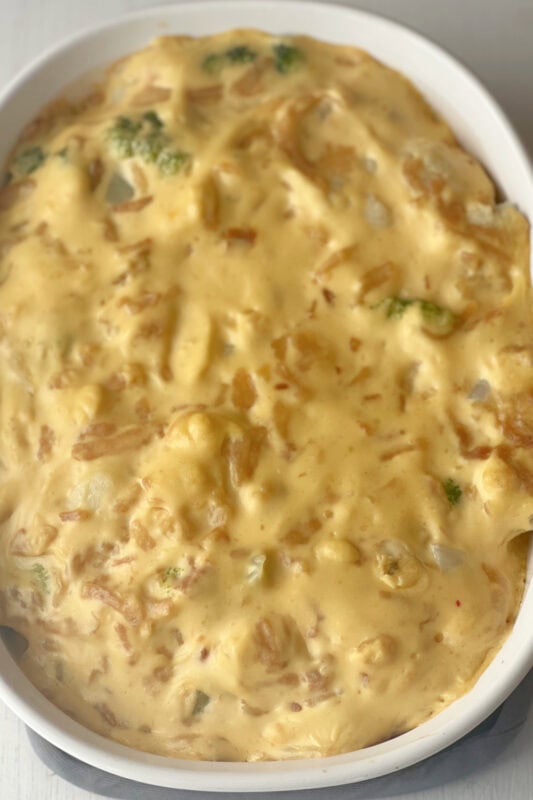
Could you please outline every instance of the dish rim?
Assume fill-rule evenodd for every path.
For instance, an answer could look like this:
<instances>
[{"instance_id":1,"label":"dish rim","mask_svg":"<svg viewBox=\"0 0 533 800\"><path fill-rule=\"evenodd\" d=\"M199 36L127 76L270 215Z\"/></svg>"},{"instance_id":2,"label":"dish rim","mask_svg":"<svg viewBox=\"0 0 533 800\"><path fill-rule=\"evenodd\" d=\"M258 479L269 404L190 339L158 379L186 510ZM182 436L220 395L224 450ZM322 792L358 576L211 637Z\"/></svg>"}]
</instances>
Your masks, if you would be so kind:
<instances>
[{"instance_id":1,"label":"dish rim","mask_svg":"<svg viewBox=\"0 0 533 800\"><path fill-rule=\"evenodd\" d=\"M509 643L520 619L520 614L510 635L473 688L433 719L396 738L363 750L325 758L267 762L209 762L167 758L133 750L92 732L70 718L51 703L31 684L11 658L4 644L0 640L0 697L28 725L45 739L71 755L108 772L148 784L199 791L238 792L283 791L329 787L366 780L400 770L442 750L470 731L500 705L533 665L533 634L516 648L512 665L507 667L505 679L492 683L483 680L495 662L505 662ZM219 16L224 8L238 9L244 18L263 10L267 14L275 9L286 14L294 9L330 14L342 12L356 25L358 20L387 28L401 38L409 39L429 57L437 60L460 75L462 80L478 93L501 126L525 171L532 197L531 207L524 209L533 218L533 170L523 143L498 104L475 75L442 47L409 27L380 15L343 5L304 0L256 0L253 4L246 0L192 0L182 3L145 8L78 31L49 47L12 78L0 93L0 114L8 102L48 64L75 51L80 44L109 32L116 32L136 20L173 17L178 26L177 15L193 10L197 14L215 12ZM449 712L483 683L487 684L484 694L470 710L463 710L455 720ZM450 716L447 730L424 733L437 720ZM530 574L521 607L533 592L532 578ZM530 573L533 547L533 542L530 548ZM240 27L257 27L245 23Z\"/></svg>"}]
</instances>

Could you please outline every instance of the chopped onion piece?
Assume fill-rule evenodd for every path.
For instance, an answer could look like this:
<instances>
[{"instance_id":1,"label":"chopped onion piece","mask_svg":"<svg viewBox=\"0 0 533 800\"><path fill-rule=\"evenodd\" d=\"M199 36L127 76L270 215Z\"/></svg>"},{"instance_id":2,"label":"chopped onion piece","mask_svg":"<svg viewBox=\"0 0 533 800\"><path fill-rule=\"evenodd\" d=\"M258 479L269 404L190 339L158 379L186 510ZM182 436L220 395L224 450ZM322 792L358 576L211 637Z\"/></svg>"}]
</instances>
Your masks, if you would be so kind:
<instances>
[{"instance_id":1,"label":"chopped onion piece","mask_svg":"<svg viewBox=\"0 0 533 800\"><path fill-rule=\"evenodd\" d=\"M118 173L114 173L109 182L106 193L105 199L107 203L114 205L129 201L134 196L134 189L129 182Z\"/></svg>"},{"instance_id":2,"label":"chopped onion piece","mask_svg":"<svg viewBox=\"0 0 533 800\"><path fill-rule=\"evenodd\" d=\"M262 579L266 555L263 553L257 553L252 555L249 562L246 573L246 578L249 583L255 583Z\"/></svg>"},{"instance_id":3,"label":"chopped onion piece","mask_svg":"<svg viewBox=\"0 0 533 800\"><path fill-rule=\"evenodd\" d=\"M362 162L364 169L370 174L375 174L377 170L377 166L378 166L377 162L374 158L368 157L363 157Z\"/></svg>"},{"instance_id":4,"label":"chopped onion piece","mask_svg":"<svg viewBox=\"0 0 533 800\"><path fill-rule=\"evenodd\" d=\"M494 208L490 205L477 202L471 202L467 204L467 219L470 224L483 227L490 227L494 222Z\"/></svg>"},{"instance_id":5,"label":"chopped onion piece","mask_svg":"<svg viewBox=\"0 0 533 800\"><path fill-rule=\"evenodd\" d=\"M491 387L489 382L485 379L481 379L473 386L467 398L474 401L484 401L491 391Z\"/></svg>"},{"instance_id":6,"label":"chopped onion piece","mask_svg":"<svg viewBox=\"0 0 533 800\"><path fill-rule=\"evenodd\" d=\"M373 194L368 194L366 199L365 210L365 216L367 220L373 227L382 228L389 227L392 221L391 213L387 206L382 202Z\"/></svg>"},{"instance_id":7,"label":"chopped onion piece","mask_svg":"<svg viewBox=\"0 0 533 800\"><path fill-rule=\"evenodd\" d=\"M80 507L86 507L92 510L98 510L104 503L107 497L113 488L113 482L110 476L105 473L96 473L87 480L76 485L69 493L67 499L67 505L69 510L74 510Z\"/></svg>"},{"instance_id":8,"label":"chopped onion piece","mask_svg":"<svg viewBox=\"0 0 533 800\"><path fill-rule=\"evenodd\" d=\"M390 556L395 557L399 557L406 552L406 547L400 542L396 540L383 540L380 544L380 550Z\"/></svg>"},{"instance_id":9,"label":"chopped onion piece","mask_svg":"<svg viewBox=\"0 0 533 800\"><path fill-rule=\"evenodd\" d=\"M192 712L192 716L202 713L208 704L210 703L211 699L206 693L200 690L196 690Z\"/></svg>"},{"instance_id":10,"label":"chopped onion piece","mask_svg":"<svg viewBox=\"0 0 533 800\"><path fill-rule=\"evenodd\" d=\"M464 560L464 553L459 550L435 543L429 545L431 553L439 569L444 572L448 571L460 565Z\"/></svg>"},{"instance_id":11,"label":"chopped onion piece","mask_svg":"<svg viewBox=\"0 0 533 800\"><path fill-rule=\"evenodd\" d=\"M335 192L340 191L343 187L345 183L345 178L340 175L333 175L328 182L330 192Z\"/></svg>"},{"instance_id":12,"label":"chopped onion piece","mask_svg":"<svg viewBox=\"0 0 533 800\"><path fill-rule=\"evenodd\" d=\"M0 626L0 639L4 644L14 659L17 661L25 654L29 647L29 641L25 636L9 626Z\"/></svg>"}]
</instances>

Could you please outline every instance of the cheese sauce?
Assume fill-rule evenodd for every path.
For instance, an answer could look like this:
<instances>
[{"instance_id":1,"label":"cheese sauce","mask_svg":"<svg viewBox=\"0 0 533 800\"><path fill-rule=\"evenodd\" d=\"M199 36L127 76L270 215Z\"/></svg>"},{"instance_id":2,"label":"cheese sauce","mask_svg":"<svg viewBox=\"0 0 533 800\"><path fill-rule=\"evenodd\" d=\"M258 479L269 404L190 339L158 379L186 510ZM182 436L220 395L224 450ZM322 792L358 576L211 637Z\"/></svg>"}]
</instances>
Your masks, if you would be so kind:
<instances>
[{"instance_id":1,"label":"cheese sauce","mask_svg":"<svg viewBox=\"0 0 533 800\"><path fill-rule=\"evenodd\" d=\"M53 702L94 731L141 750L184 758L251 761L329 755L361 748L414 728L468 690L501 645L513 624L523 588L529 519L533 512L533 356L528 223L509 203L498 203L489 177L406 80L361 51L298 37L280 39L245 29L199 39L165 37L112 66L101 85L82 102L57 101L28 126L7 165L7 182L0 194L0 471L0 621L28 639L20 667Z\"/></svg>"}]
</instances>

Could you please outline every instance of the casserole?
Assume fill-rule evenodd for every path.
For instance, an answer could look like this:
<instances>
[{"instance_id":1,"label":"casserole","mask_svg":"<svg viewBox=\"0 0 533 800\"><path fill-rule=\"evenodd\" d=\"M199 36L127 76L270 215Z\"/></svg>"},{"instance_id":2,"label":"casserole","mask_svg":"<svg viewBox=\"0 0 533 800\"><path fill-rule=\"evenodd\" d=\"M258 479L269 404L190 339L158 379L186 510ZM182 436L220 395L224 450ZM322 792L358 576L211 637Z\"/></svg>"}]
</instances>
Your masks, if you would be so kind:
<instances>
[{"instance_id":1,"label":"casserole","mask_svg":"<svg viewBox=\"0 0 533 800\"><path fill-rule=\"evenodd\" d=\"M505 175L501 169L500 174L495 164L494 171L497 178L503 186L505 190L507 190L508 194L519 201L524 209L527 210L527 185L521 197L520 192L516 187L506 184ZM334 772L336 768L341 767L341 769L337 769L337 774L333 777L333 782L348 782L355 779L359 776L350 773L349 767L344 770L344 775L342 768L344 766L349 766L345 763L344 765L339 763L337 759L328 759L328 770L331 763ZM250 781L250 784L248 784L248 788L252 788L252 786L257 789L262 788L283 788L287 787L296 788L296 787L300 788L301 784L294 783L289 779L288 783L283 786L276 787L268 784L268 783L261 785L261 774L254 774L254 772L248 769L248 777ZM479 147L476 147L474 143L467 141L466 137L463 132L459 123L453 127L458 131L459 135L463 134L462 138L465 144L469 147L476 151L486 163L492 164L492 162L488 156L488 153L480 152ZM390 760L388 765L385 763L387 759L384 759L381 764L382 765L377 766L375 761L371 762L375 771L372 771L372 766L370 773L364 773L359 777L369 777L373 774L380 774L380 771L390 769ZM246 17L239 16L239 22L245 21L248 24L260 24L259 21L252 20ZM379 56L387 60L385 53L390 53L390 42L387 42L385 46L385 50L383 54L381 53L375 53ZM516 679L517 676L516 669L516 663L520 664L520 669L523 669L527 664L527 657L525 664L523 659L517 659L517 661L515 664L515 670L514 675ZM525 164L522 169L518 169L515 174L521 177L525 175L527 179L527 167ZM187 27L186 22L185 25L180 27L181 30L186 30L190 32L199 32L195 28L191 27ZM267 772L274 772L282 766L277 764L268 767ZM433 102L433 104L439 106L437 100L432 97L430 92L422 85L420 88L424 89L429 94L430 98ZM438 109L449 119L450 119L450 114L442 107ZM135 45L141 43L132 40L127 48L128 50L134 47ZM476 118L476 130L478 127L483 129L485 126L482 121L478 122ZM452 739L443 738L445 739L441 739L441 744L445 744L447 741L451 741ZM230 24L238 20L228 20L226 17L225 24ZM404 63L397 64L405 71L407 71ZM286 19L280 19L280 25L287 24ZM363 41L357 41L356 44L361 44L364 46L369 46ZM120 55L122 51L117 50L112 54L116 56ZM23 119L19 119L16 123L16 128L18 128ZM109 46L109 35L108 38L104 43L104 47ZM183 782L183 778L180 783L173 785L179 785L183 786L188 784ZM404 742L404 744L410 735L405 736L407 737L400 737ZM281 769L283 770L281 771L290 772L290 767ZM11 119L17 115L13 113L7 116ZM518 629L520 626L520 620L522 617L518 621L516 626ZM146 36L147 34L146 28L144 28L143 35ZM235 773L239 773L239 768L235 768ZM321 779L324 780L331 780L331 775L329 778ZM203 788L208 788L205 784L200 787ZM382 755L379 752L379 746L377 749L378 755ZM411 763L408 761L403 761L404 764ZM372 748L373 752L376 753L376 748ZM321 35L324 35L324 31L321 29ZM155 782L151 777L149 782ZM228 767L232 773L234 769ZM330 13L328 9L328 18L329 20ZM236 14L238 17L238 9L236 9ZM305 771L309 773L308 766ZM284 5L283 8L284 10L288 7ZM310 785L320 785L316 783L314 784L307 784ZM22 97L24 93L22 91L20 97ZM468 105L469 109L471 104L469 101ZM507 159L507 163L509 163L511 159ZM414 760L411 753L411 761ZM232 780L233 786L235 786L235 782ZM507 686L508 689L512 688L511 686ZM257 5L253 8L257 10ZM85 66L90 66L90 64L85 64ZM500 661L500 657L498 657L497 661ZM419 755L424 754L419 751ZM401 761L397 766L401 766ZM518 153L520 156L520 152L518 148ZM67 746L63 748L68 750ZM187 788L193 788L191 785ZM314 32L314 28L313 31L307 29L311 32ZM211 21L213 21L213 17L211 17ZM410 75L410 77L414 77L414 75ZM522 200L525 196L526 200ZM489 707L486 711L490 711ZM258 773L262 772L258 769ZM112 52L109 52L110 57ZM396 766L395 763L391 766ZM128 773L131 774L131 769ZM501 657L504 651L502 651ZM449 727L453 728L453 725ZM421 726L425 728L427 726ZM393 753L394 749L393 747L392 751ZM416 758L419 756L415 756L415 760ZM105 768L109 769L109 767L105 767ZM330 34L333 36L335 34ZM482 682L480 680L480 685ZM458 706L453 706L456 708ZM417 729L418 731L422 729ZM398 743L400 740L398 738ZM83 50L83 47L80 49ZM452 121L453 125L453 120L449 120ZM372 49L371 47L368 49ZM474 722L476 721L474 718ZM420 87L420 81L419 84ZM516 627L515 632L516 633Z\"/></svg>"}]
</instances>

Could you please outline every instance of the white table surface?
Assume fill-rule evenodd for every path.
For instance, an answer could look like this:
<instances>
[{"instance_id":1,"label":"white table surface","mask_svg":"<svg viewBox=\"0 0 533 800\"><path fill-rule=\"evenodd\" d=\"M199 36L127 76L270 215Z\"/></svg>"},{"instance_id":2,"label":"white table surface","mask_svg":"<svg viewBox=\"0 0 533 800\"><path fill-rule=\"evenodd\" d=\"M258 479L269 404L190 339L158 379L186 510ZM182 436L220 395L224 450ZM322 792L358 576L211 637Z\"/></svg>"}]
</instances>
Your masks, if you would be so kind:
<instances>
[{"instance_id":1,"label":"white table surface","mask_svg":"<svg viewBox=\"0 0 533 800\"><path fill-rule=\"evenodd\" d=\"M445 47L475 71L507 112L529 150L533 154L533 0L372 0L344 0L344 4L378 12L414 27ZM76 30L120 15L128 11L150 6L170 4L159 0L0 0L0 86L13 76L20 68L46 48ZM509 749L505 751L485 770L428 792L404 795L395 800L531 800L533 796L533 713ZM0 800L97 800L97 796L74 788L49 772L34 756L27 741L23 725L0 702Z\"/></svg>"}]
</instances>

